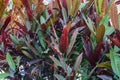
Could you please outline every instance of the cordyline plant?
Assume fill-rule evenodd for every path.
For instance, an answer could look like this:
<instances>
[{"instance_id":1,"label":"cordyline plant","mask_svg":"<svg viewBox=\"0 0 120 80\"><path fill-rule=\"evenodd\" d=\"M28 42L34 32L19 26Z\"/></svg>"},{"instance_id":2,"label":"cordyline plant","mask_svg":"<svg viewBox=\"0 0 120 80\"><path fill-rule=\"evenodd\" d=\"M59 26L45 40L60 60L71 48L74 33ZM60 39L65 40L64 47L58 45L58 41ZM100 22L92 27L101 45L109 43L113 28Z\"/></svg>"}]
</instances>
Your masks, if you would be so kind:
<instances>
[{"instance_id":1,"label":"cordyline plant","mask_svg":"<svg viewBox=\"0 0 120 80\"><path fill-rule=\"evenodd\" d=\"M87 1L81 0L51 0L48 5L44 5L43 0L0 0L0 58L0 79L21 80L34 80L32 79L39 80L100 80L116 80L120 79L120 59L119 55L120 51L120 26L119 22L120 20L120 16L118 13L117 6L119 3L119 1L109 0L85 0ZM10 4L12 7L9 11L8 9Z\"/></svg>"}]
</instances>

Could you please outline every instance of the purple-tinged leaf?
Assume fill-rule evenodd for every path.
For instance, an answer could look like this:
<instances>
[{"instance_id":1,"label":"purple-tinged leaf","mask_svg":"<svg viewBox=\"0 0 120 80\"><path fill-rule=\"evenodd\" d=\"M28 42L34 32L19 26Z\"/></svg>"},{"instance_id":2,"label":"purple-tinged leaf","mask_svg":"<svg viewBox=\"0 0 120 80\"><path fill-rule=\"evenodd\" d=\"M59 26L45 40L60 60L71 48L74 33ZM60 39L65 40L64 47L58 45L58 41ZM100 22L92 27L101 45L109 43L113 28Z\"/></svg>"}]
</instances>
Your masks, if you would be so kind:
<instances>
[{"instance_id":1,"label":"purple-tinged leaf","mask_svg":"<svg viewBox=\"0 0 120 80\"><path fill-rule=\"evenodd\" d=\"M77 58L74 65L74 69L77 71L79 68L79 66L82 61L83 57L83 53L81 53Z\"/></svg>"},{"instance_id":2,"label":"purple-tinged leaf","mask_svg":"<svg viewBox=\"0 0 120 80\"><path fill-rule=\"evenodd\" d=\"M96 76L103 80L113 80L112 77L105 75L98 75Z\"/></svg>"},{"instance_id":3,"label":"purple-tinged leaf","mask_svg":"<svg viewBox=\"0 0 120 80\"><path fill-rule=\"evenodd\" d=\"M67 51L67 54L68 56L71 51L73 47L75 42L76 42L77 34L78 36L78 29L76 29L73 34L70 41Z\"/></svg>"},{"instance_id":4,"label":"purple-tinged leaf","mask_svg":"<svg viewBox=\"0 0 120 80\"><path fill-rule=\"evenodd\" d=\"M91 66L95 66L96 62L94 59L94 54L92 52L92 48L91 50L92 46L91 43L88 39L88 37L85 38L87 39L82 38L83 45L84 51L85 54L87 58L91 65Z\"/></svg>"},{"instance_id":5,"label":"purple-tinged leaf","mask_svg":"<svg viewBox=\"0 0 120 80\"><path fill-rule=\"evenodd\" d=\"M101 54L102 56L101 51L104 50L104 46L102 42L100 42L100 44L99 42L95 48L94 53L94 60L97 62L100 58Z\"/></svg>"}]
</instances>

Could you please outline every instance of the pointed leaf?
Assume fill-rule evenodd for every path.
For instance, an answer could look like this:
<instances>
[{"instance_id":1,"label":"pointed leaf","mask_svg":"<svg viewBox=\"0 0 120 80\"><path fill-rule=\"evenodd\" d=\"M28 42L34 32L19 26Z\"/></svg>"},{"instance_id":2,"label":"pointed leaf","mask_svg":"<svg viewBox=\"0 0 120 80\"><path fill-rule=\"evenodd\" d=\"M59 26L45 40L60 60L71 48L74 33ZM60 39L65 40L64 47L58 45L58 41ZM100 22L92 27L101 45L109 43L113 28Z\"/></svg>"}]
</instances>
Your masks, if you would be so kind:
<instances>
[{"instance_id":1,"label":"pointed leaf","mask_svg":"<svg viewBox=\"0 0 120 80\"><path fill-rule=\"evenodd\" d=\"M59 60L52 56L49 56L55 64L56 65L60 67L62 67L62 66Z\"/></svg>"},{"instance_id":2,"label":"pointed leaf","mask_svg":"<svg viewBox=\"0 0 120 80\"><path fill-rule=\"evenodd\" d=\"M10 34L10 37L15 44L19 44L19 41L15 35Z\"/></svg>"},{"instance_id":3,"label":"pointed leaf","mask_svg":"<svg viewBox=\"0 0 120 80\"><path fill-rule=\"evenodd\" d=\"M96 30L96 37L97 43L101 42L103 39L105 31L105 29L104 25L100 25L102 26L98 26Z\"/></svg>"},{"instance_id":4,"label":"pointed leaf","mask_svg":"<svg viewBox=\"0 0 120 80\"><path fill-rule=\"evenodd\" d=\"M71 26L71 22L69 22L64 28L61 35L60 39L59 48L61 52L65 52L68 47L68 34Z\"/></svg>"},{"instance_id":5,"label":"pointed leaf","mask_svg":"<svg viewBox=\"0 0 120 80\"><path fill-rule=\"evenodd\" d=\"M10 68L14 71L16 70L16 67L14 62L10 54L8 52L6 55L6 59Z\"/></svg>"},{"instance_id":6,"label":"pointed leaf","mask_svg":"<svg viewBox=\"0 0 120 80\"><path fill-rule=\"evenodd\" d=\"M80 63L82 62L83 54L82 52L77 58L74 65L74 69L77 71L79 68Z\"/></svg>"},{"instance_id":7,"label":"pointed leaf","mask_svg":"<svg viewBox=\"0 0 120 80\"><path fill-rule=\"evenodd\" d=\"M98 0L98 5L99 13L103 12L102 11L102 6L103 0Z\"/></svg>"},{"instance_id":8,"label":"pointed leaf","mask_svg":"<svg viewBox=\"0 0 120 80\"><path fill-rule=\"evenodd\" d=\"M75 42L76 42L76 40L78 33L78 29L76 29L73 34L71 38L70 43L67 50L67 54L68 56L73 47Z\"/></svg>"},{"instance_id":9,"label":"pointed leaf","mask_svg":"<svg viewBox=\"0 0 120 80\"><path fill-rule=\"evenodd\" d=\"M120 79L120 58L117 54L118 48L117 49L115 48L113 49L111 49L110 52L110 59L113 72L118 76L119 76ZM120 50L120 49L119 48L119 50Z\"/></svg>"},{"instance_id":10,"label":"pointed leaf","mask_svg":"<svg viewBox=\"0 0 120 80\"><path fill-rule=\"evenodd\" d=\"M0 73L0 79L2 80L7 77L11 75L8 73Z\"/></svg>"},{"instance_id":11,"label":"pointed leaf","mask_svg":"<svg viewBox=\"0 0 120 80\"><path fill-rule=\"evenodd\" d=\"M29 54L31 53L26 52L28 51L22 50L22 53L26 56L31 59L33 59L33 57Z\"/></svg>"},{"instance_id":12,"label":"pointed leaf","mask_svg":"<svg viewBox=\"0 0 120 80\"><path fill-rule=\"evenodd\" d=\"M66 0L67 5L68 15L71 15L72 7L72 0Z\"/></svg>"},{"instance_id":13,"label":"pointed leaf","mask_svg":"<svg viewBox=\"0 0 120 80\"><path fill-rule=\"evenodd\" d=\"M106 68L110 70L112 69L110 63L111 62L103 62L99 64L96 65L101 68Z\"/></svg>"}]
</instances>

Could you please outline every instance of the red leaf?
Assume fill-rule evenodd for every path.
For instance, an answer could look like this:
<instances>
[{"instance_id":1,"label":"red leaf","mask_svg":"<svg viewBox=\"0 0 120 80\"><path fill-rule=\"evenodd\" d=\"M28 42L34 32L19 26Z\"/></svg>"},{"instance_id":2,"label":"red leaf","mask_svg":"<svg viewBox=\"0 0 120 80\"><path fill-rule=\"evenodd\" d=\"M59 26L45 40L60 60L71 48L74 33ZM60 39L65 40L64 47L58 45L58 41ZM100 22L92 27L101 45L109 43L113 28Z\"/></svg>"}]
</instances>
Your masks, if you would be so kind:
<instances>
[{"instance_id":1,"label":"red leaf","mask_svg":"<svg viewBox=\"0 0 120 80\"><path fill-rule=\"evenodd\" d=\"M116 38L111 38L109 35L108 37L113 43L114 44L119 47L120 47L120 41Z\"/></svg>"},{"instance_id":2,"label":"red leaf","mask_svg":"<svg viewBox=\"0 0 120 80\"><path fill-rule=\"evenodd\" d=\"M46 28L46 24L42 23L44 24L41 24L42 32L45 33L47 26Z\"/></svg>"},{"instance_id":3,"label":"red leaf","mask_svg":"<svg viewBox=\"0 0 120 80\"><path fill-rule=\"evenodd\" d=\"M116 36L120 41L120 32L117 28L116 31Z\"/></svg>"},{"instance_id":4,"label":"red leaf","mask_svg":"<svg viewBox=\"0 0 120 80\"><path fill-rule=\"evenodd\" d=\"M101 54L101 50L104 49L104 46L102 42L100 42L100 44L99 42L95 48L94 53L94 59L96 62L101 58L99 57L103 54Z\"/></svg>"},{"instance_id":5,"label":"red leaf","mask_svg":"<svg viewBox=\"0 0 120 80\"><path fill-rule=\"evenodd\" d=\"M4 31L11 20L11 16L8 16L4 23L4 24L1 29L1 33L4 33Z\"/></svg>"},{"instance_id":6,"label":"red leaf","mask_svg":"<svg viewBox=\"0 0 120 80\"><path fill-rule=\"evenodd\" d=\"M26 26L25 26L20 23L16 21L14 22L26 33L28 33Z\"/></svg>"},{"instance_id":7,"label":"red leaf","mask_svg":"<svg viewBox=\"0 0 120 80\"><path fill-rule=\"evenodd\" d=\"M33 17L31 8L30 7L28 0L21 0L23 4L26 9L26 10L29 20L32 20Z\"/></svg>"},{"instance_id":8,"label":"red leaf","mask_svg":"<svg viewBox=\"0 0 120 80\"><path fill-rule=\"evenodd\" d=\"M61 52L65 52L68 46L68 34L70 29L71 23L70 21L64 28L62 32L62 34L60 38L59 48Z\"/></svg>"},{"instance_id":9,"label":"red leaf","mask_svg":"<svg viewBox=\"0 0 120 80\"><path fill-rule=\"evenodd\" d=\"M7 26L11 20L11 16L8 16L4 23L4 24L1 29L2 40L4 44L4 51L5 53L7 46L7 42L6 40L7 36L7 32L6 34L5 30Z\"/></svg>"}]
</instances>

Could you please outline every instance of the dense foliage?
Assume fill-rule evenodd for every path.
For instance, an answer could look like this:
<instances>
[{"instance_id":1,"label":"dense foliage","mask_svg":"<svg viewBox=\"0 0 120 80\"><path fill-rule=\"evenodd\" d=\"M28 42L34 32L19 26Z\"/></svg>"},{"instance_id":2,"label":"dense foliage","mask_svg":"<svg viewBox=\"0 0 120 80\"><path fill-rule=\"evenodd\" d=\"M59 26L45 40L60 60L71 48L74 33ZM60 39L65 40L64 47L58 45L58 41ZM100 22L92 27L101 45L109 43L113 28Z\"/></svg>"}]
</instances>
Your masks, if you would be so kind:
<instances>
[{"instance_id":1,"label":"dense foliage","mask_svg":"<svg viewBox=\"0 0 120 80\"><path fill-rule=\"evenodd\" d=\"M12 80L116 80L120 79L120 39L120 16L118 13L117 6L120 2L120 1L108 0L85 0L87 1L81 0L51 0L46 6L43 2L43 0L0 0L0 80L4 80L4 78Z\"/></svg>"}]
</instances>

